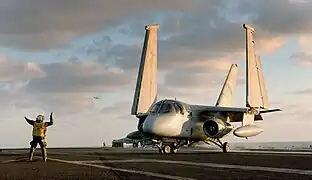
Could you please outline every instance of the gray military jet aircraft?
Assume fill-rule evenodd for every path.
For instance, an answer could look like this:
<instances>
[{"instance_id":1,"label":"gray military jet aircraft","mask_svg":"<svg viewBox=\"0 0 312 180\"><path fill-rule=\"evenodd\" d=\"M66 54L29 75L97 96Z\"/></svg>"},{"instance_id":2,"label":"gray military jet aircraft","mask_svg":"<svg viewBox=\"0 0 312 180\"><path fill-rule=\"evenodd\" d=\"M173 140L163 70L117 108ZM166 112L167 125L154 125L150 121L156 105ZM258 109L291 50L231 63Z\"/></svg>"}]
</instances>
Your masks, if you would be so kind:
<instances>
[{"instance_id":1,"label":"gray military jet aircraft","mask_svg":"<svg viewBox=\"0 0 312 180\"><path fill-rule=\"evenodd\" d=\"M232 64L229 71L215 105L214 106L196 105L190 104L173 99L169 99L157 100L157 31L160 26L156 24L144 26L146 31L141 59L131 113L139 119L138 126L138 130L127 135L129 139L142 139L151 140L158 148L160 153L167 154L176 153L179 148L184 145L189 145L193 143L203 141L208 144L213 143L220 147L225 152L229 152L229 143L226 142L222 143L221 138L233 131L234 136L245 138L255 136L263 132L263 129L255 125L255 121L263 120L262 114L282 110L278 109L268 109L268 100L263 73L261 68L260 57L255 54L254 39L255 29L249 25L245 24L243 26L246 32L246 92L246 107L232 107L234 92L236 85L237 74L238 68L237 64ZM241 126L235 129L231 123L242 122Z\"/></svg>"}]
</instances>

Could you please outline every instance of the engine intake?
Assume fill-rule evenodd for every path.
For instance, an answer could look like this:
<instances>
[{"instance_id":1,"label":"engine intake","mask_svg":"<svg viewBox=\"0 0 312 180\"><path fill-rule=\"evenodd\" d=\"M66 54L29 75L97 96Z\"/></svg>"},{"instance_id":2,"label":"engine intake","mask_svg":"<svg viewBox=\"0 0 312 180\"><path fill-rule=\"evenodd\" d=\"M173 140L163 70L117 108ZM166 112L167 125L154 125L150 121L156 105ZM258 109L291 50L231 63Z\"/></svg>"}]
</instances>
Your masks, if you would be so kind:
<instances>
[{"instance_id":1,"label":"engine intake","mask_svg":"<svg viewBox=\"0 0 312 180\"><path fill-rule=\"evenodd\" d=\"M212 138L221 138L225 135L229 133L233 128L230 124L225 122L220 119L214 118L216 119L211 119L206 121L203 125L203 130L206 136Z\"/></svg>"},{"instance_id":2,"label":"engine intake","mask_svg":"<svg viewBox=\"0 0 312 180\"><path fill-rule=\"evenodd\" d=\"M140 119L139 120L137 128L139 133L142 139L143 137L146 138L147 138L151 136L152 135L146 132L144 132L143 127L143 125L148 115L141 115L143 116L138 116L140 117L136 116Z\"/></svg>"}]
</instances>

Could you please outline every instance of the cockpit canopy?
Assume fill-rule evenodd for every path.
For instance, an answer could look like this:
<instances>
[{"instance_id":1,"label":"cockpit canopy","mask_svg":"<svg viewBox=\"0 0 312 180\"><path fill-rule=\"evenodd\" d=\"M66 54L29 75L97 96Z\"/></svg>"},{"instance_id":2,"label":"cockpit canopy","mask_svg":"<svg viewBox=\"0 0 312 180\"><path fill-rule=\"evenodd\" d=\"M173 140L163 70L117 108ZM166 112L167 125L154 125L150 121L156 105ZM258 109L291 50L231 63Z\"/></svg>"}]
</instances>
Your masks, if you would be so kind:
<instances>
[{"instance_id":1,"label":"cockpit canopy","mask_svg":"<svg viewBox=\"0 0 312 180\"><path fill-rule=\"evenodd\" d=\"M158 114L173 113L184 114L184 109L182 104L176 101L172 100L163 100L159 102L158 102L151 107L149 111L149 113L154 114Z\"/></svg>"}]
</instances>

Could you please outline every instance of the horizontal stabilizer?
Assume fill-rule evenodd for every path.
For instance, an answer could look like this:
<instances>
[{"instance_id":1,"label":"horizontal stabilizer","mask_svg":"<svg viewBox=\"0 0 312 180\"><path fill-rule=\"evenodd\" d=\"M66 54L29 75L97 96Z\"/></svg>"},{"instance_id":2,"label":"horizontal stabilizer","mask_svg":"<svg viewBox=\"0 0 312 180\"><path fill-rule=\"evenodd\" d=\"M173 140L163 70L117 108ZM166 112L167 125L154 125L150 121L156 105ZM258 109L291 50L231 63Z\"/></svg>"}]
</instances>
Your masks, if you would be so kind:
<instances>
[{"instance_id":1,"label":"horizontal stabilizer","mask_svg":"<svg viewBox=\"0 0 312 180\"><path fill-rule=\"evenodd\" d=\"M132 139L143 139L141 133L139 131L135 131L130 133L127 135L127 138Z\"/></svg>"}]
</instances>

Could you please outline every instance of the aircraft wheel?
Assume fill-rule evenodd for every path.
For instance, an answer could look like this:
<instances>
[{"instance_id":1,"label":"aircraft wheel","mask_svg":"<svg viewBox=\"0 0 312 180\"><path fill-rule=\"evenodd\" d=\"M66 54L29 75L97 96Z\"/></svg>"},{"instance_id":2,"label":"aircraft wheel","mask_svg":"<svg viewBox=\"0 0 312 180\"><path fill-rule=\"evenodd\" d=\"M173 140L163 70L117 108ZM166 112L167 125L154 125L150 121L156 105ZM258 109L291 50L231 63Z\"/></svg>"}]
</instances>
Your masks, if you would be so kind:
<instances>
[{"instance_id":1,"label":"aircraft wheel","mask_svg":"<svg viewBox=\"0 0 312 180\"><path fill-rule=\"evenodd\" d=\"M169 154L173 153L173 148L169 145L165 145L163 148L164 155L165 154Z\"/></svg>"},{"instance_id":2,"label":"aircraft wheel","mask_svg":"<svg viewBox=\"0 0 312 180\"><path fill-rule=\"evenodd\" d=\"M222 148L224 153L226 153L230 151L229 143L228 142L224 142L226 143L223 143Z\"/></svg>"},{"instance_id":3,"label":"aircraft wheel","mask_svg":"<svg viewBox=\"0 0 312 180\"><path fill-rule=\"evenodd\" d=\"M177 150L176 146L177 148L177 144L176 143L172 143L171 145L170 143L171 150L172 148L172 153L177 153L178 148Z\"/></svg>"}]
</instances>

